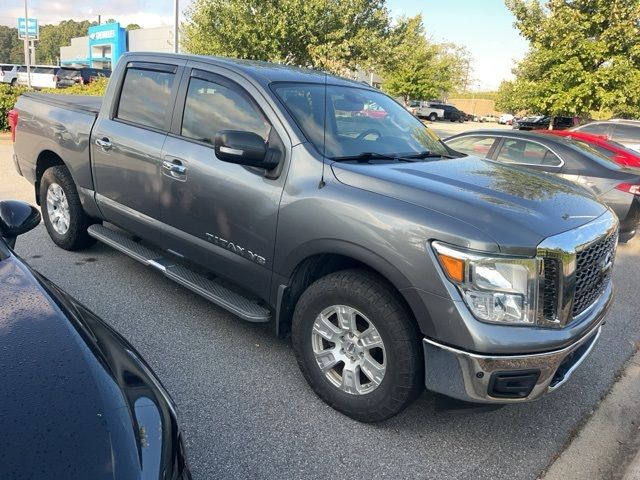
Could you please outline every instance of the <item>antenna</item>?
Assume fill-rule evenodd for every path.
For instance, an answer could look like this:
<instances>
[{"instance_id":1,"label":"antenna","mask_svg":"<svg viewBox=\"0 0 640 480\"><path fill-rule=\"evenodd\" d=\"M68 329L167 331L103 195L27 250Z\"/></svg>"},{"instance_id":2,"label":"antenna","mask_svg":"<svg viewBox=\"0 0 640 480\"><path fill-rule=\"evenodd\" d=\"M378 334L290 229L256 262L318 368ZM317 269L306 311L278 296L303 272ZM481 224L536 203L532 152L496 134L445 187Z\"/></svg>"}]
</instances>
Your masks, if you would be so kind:
<instances>
[{"instance_id":1,"label":"antenna","mask_svg":"<svg viewBox=\"0 0 640 480\"><path fill-rule=\"evenodd\" d=\"M328 73L324 72L324 98L323 131L323 137L322 160L322 169L321 178L319 183L318 188L323 188L326 184L324 180L325 163L326 155L326 138L327 116L327 103L328 99L327 94L327 74Z\"/></svg>"}]
</instances>

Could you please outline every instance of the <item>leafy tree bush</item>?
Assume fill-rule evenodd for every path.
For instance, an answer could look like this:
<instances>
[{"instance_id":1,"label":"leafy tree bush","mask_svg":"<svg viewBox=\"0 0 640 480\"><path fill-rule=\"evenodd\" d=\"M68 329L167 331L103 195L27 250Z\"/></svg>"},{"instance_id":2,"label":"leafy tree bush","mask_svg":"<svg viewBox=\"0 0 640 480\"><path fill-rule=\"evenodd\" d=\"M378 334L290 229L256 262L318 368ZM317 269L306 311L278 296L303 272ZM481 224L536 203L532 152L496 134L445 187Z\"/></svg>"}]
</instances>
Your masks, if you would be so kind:
<instances>
[{"instance_id":1,"label":"leafy tree bush","mask_svg":"<svg viewBox=\"0 0 640 480\"><path fill-rule=\"evenodd\" d=\"M516 79L512 86L515 93L516 106L534 112L553 115L580 115L607 109L616 114L636 117L640 112L640 4L639 0L550 0L543 2L539 0L506 0L506 4L516 17L516 26L530 44L530 51L515 69Z\"/></svg>"},{"instance_id":2,"label":"leafy tree bush","mask_svg":"<svg viewBox=\"0 0 640 480\"><path fill-rule=\"evenodd\" d=\"M46 93L67 94L101 96L105 93L108 83L108 78L102 77L93 80L90 84L78 84L62 89L44 89L40 92Z\"/></svg>"},{"instance_id":3,"label":"leafy tree bush","mask_svg":"<svg viewBox=\"0 0 640 480\"><path fill-rule=\"evenodd\" d=\"M7 114L14 106L19 96L26 91L26 88L20 87L12 87L9 85L4 83L0 83L0 131L5 131L9 129L9 125L7 119Z\"/></svg>"}]
</instances>

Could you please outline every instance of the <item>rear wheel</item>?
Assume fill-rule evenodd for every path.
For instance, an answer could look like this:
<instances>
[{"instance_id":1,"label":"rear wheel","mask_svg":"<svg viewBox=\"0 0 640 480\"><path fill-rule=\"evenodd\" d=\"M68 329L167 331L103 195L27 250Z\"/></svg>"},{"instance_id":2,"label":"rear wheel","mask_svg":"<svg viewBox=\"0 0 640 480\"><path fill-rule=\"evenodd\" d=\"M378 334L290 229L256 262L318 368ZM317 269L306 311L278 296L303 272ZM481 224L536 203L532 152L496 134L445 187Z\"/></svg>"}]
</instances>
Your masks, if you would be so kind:
<instances>
[{"instance_id":1,"label":"rear wheel","mask_svg":"<svg viewBox=\"0 0 640 480\"><path fill-rule=\"evenodd\" d=\"M406 408L423 390L423 359L419 335L405 308L387 284L378 277L364 270L345 270L328 275L315 282L302 295L294 312L292 338L297 360L304 376L316 393L333 408L359 421L374 422L389 418Z\"/></svg>"},{"instance_id":2,"label":"rear wheel","mask_svg":"<svg viewBox=\"0 0 640 480\"><path fill-rule=\"evenodd\" d=\"M46 170L40 182L40 197L44 222L49 235L56 245L67 250L77 250L92 245L96 241L87 234L87 228L96 221L84 213L73 179L65 166L55 166Z\"/></svg>"},{"instance_id":3,"label":"rear wheel","mask_svg":"<svg viewBox=\"0 0 640 480\"><path fill-rule=\"evenodd\" d=\"M436 113L431 113L428 117L429 120L433 122L435 122L437 119L438 118Z\"/></svg>"}]
</instances>

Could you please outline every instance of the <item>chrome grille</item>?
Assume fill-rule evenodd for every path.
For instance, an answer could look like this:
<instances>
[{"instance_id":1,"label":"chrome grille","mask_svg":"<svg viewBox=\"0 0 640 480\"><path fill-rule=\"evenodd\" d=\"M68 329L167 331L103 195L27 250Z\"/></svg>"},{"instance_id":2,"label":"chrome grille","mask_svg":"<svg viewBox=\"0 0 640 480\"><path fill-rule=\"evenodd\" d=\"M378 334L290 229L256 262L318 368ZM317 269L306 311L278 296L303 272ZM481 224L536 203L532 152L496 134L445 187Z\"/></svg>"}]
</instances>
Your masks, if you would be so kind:
<instances>
[{"instance_id":1,"label":"chrome grille","mask_svg":"<svg viewBox=\"0 0 640 480\"><path fill-rule=\"evenodd\" d=\"M572 314L576 317L594 303L604 291L610 279L611 273L611 268L614 258L618 235L616 231L608 236L596 241L581 251L577 252L576 259L575 288L573 307Z\"/></svg>"}]
</instances>

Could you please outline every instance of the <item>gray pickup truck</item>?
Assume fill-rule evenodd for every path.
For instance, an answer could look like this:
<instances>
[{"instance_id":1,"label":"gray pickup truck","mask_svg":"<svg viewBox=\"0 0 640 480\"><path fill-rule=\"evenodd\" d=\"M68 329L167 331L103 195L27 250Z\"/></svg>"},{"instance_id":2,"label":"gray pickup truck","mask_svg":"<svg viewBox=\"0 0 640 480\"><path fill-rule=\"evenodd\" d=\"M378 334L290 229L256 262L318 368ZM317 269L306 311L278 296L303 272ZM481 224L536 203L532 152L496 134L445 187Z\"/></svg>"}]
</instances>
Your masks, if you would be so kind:
<instances>
[{"instance_id":1,"label":"gray pickup truck","mask_svg":"<svg viewBox=\"0 0 640 480\"><path fill-rule=\"evenodd\" d=\"M299 365L310 386L332 407L360 421L380 421L401 411L425 389L471 403L500 404L531 401L563 385L591 350L599 336L612 295L611 272L617 246L618 222L615 215L579 186L539 173L472 157L459 158L400 104L374 88L319 72L257 62L171 54L126 54L119 62L103 98L34 94L21 95L13 114L16 169L32 183L51 239L68 251L88 247L97 238L250 322L272 322L277 335L290 335Z\"/></svg>"}]
</instances>

